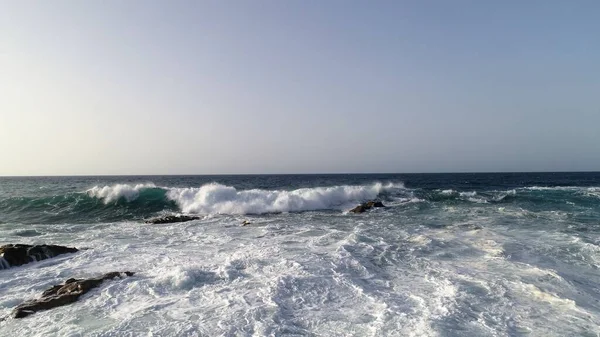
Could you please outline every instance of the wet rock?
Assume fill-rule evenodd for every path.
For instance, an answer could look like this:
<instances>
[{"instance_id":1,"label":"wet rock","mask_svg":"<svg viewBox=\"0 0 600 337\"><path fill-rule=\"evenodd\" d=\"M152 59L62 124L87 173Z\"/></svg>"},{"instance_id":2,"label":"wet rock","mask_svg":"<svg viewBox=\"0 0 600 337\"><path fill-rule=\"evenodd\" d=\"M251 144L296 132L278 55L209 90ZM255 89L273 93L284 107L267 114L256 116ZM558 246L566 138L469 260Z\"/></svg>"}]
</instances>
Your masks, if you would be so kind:
<instances>
[{"instance_id":1,"label":"wet rock","mask_svg":"<svg viewBox=\"0 0 600 337\"><path fill-rule=\"evenodd\" d=\"M362 213L372 208L376 208L385 207L383 203L380 201L369 201L357 206L349 211L349 212L356 213Z\"/></svg>"},{"instance_id":2,"label":"wet rock","mask_svg":"<svg viewBox=\"0 0 600 337\"><path fill-rule=\"evenodd\" d=\"M13 318L21 318L26 317L38 311L46 310L72 303L78 300L80 296L99 286L103 281L113 279L117 277L133 276L133 272L125 271L127 272L113 272L105 274L101 277L88 279L76 279L72 278L67 280L64 284L54 286L43 292L40 298L24 302L13 310L12 315Z\"/></svg>"},{"instance_id":3,"label":"wet rock","mask_svg":"<svg viewBox=\"0 0 600 337\"><path fill-rule=\"evenodd\" d=\"M175 215L170 215L168 216L160 217L152 219L147 220L146 223L153 224L164 224L182 222L201 219L197 216Z\"/></svg>"},{"instance_id":4,"label":"wet rock","mask_svg":"<svg viewBox=\"0 0 600 337\"><path fill-rule=\"evenodd\" d=\"M367 210L365 206L362 204L361 204L350 210L349 212L356 213L362 213L366 211Z\"/></svg>"},{"instance_id":5,"label":"wet rock","mask_svg":"<svg viewBox=\"0 0 600 337\"><path fill-rule=\"evenodd\" d=\"M9 245L0 246L0 269L4 269L15 266L19 266L31 262L38 261L54 257L62 254L78 252L77 248L68 247L56 245L37 245L15 244L7 244Z\"/></svg>"},{"instance_id":6,"label":"wet rock","mask_svg":"<svg viewBox=\"0 0 600 337\"><path fill-rule=\"evenodd\" d=\"M376 208L380 208L385 207L383 203L380 201L370 201L365 204L370 208L374 207Z\"/></svg>"}]
</instances>

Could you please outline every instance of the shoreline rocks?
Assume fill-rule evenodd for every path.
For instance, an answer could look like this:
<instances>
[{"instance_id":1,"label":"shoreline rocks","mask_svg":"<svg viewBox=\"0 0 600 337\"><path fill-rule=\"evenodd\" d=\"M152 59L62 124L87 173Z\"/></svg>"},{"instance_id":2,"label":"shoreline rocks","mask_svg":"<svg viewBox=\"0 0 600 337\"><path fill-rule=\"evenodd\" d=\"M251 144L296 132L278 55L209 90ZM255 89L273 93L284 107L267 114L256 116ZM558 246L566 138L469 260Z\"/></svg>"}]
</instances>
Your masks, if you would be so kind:
<instances>
[{"instance_id":1,"label":"shoreline rocks","mask_svg":"<svg viewBox=\"0 0 600 337\"><path fill-rule=\"evenodd\" d=\"M182 222L197 220L201 218L197 216L175 215L168 215L170 216L166 216L150 219L145 221L145 223L152 224L164 224Z\"/></svg>"},{"instance_id":2,"label":"shoreline rocks","mask_svg":"<svg viewBox=\"0 0 600 337\"><path fill-rule=\"evenodd\" d=\"M363 203L350 210L349 212L356 213L362 213L373 208L380 208L385 207L383 203L380 201L369 201L364 203Z\"/></svg>"},{"instance_id":3,"label":"shoreline rocks","mask_svg":"<svg viewBox=\"0 0 600 337\"><path fill-rule=\"evenodd\" d=\"M113 279L117 277L121 278L127 276L133 276L133 272L125 271L127 272L111 272L96 278L86 279L75 279L73 278L66 280L64 284L54 286L44 291L40 298L27 301L17 306L10 315L14 318L21 318L26 317L39 311L48 310L53 308L70 304L77 301L80 297L96 287L100 286L103 281Z\"/></svg>"},{"instance_id":4,"label":"shoreline rocks","mask_svg":"<svg viewBox=\"0 0 600 337\"><path fill-rule=\"evenodd\" d=\"M79 251L77 248L54 245L38 245L16 244L9 244L7 245L0 246L0 270L23 265L32 262L44 260L68 253L74 253Z\"/></svg>"}]
</instances>

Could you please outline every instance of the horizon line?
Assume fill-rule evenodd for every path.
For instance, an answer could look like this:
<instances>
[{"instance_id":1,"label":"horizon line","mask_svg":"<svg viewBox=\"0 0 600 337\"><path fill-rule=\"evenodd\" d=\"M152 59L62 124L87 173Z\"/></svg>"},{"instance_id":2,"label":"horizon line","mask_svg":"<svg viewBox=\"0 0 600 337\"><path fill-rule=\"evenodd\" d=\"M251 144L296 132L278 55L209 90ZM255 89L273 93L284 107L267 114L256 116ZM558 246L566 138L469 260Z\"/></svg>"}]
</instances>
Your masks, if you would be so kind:
<instances>
[{"instance_id":1,"label":"horizon line","mask_svg":"<svg viewBox=\"0 0 600 337\"><path fill-rule=\"evenodd\" d=\"M600 171L589 170L582 170L580 171L466 171L444 172L369 172L359 173L355 172L341 173L235 173L187 174L78 174L64 175L60 174L54 175L0 175L0 178L33 178L56 177L134 177L145 176L149 177L166 176L266 176L271 175L275 176L294 175L373 175L408 175L431 174L532 174L539 173L543 174L556 173L600 173Z\"/></svg>"}]
</instances>

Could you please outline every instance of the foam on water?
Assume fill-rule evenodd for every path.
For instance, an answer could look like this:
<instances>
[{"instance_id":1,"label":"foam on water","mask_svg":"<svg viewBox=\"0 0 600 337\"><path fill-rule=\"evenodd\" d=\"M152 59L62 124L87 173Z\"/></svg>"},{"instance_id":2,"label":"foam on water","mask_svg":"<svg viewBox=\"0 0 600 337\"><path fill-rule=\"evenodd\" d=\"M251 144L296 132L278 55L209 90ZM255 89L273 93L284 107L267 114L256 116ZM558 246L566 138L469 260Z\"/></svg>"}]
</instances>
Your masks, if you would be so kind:
<instances>
[{"instance_id":1,"label":"foam on water","mask_svg":"<svg viewBox=\"0 0 600 337\"><path fill-rule=\"evenodd\" d=\"M196 185L187 181L171 184L156 180L157 186L199 186L187 188L104 184L89 193L91 202L112 211L138 205L145 198L166 198L177 211L207 214L198 220L182 223L154 225L137 220L23 225L12 221L0 224L1 243L52 243L91 249L0 271L0 318L24 300L38 297L44 289L73 277L93 277L109 271L135 271L135 276L108 281L70 305L37 313L23 320L8 319L0 323L0 336L349 336L592 336L600 334L600 238L597 226L597 198L583 195L589 188L539 190L493 184L487 189L457 184L426 189L353 181L316 187L321 181L303 187L251 189L269 184L207 183L208 179ZM343 213L347 206L363 200L380 197L388 207L361 214ZM470 202L468 198L481 198L488 203Z\"/></svg>"},{"instance_id":2,"label":"foam on water","mask_svg":"<svg viewBox=\"0 0 600 337\"><path fill-rule=\"evenodd\" d=\"M600 187L590 187L585 190L584 195L592 197L599 198L600 200Z\"/></svg>"},{"instance_id":3,"label":"foam on water","mask_svg":"<svg viewBox=\"0 0 600 337\"><path fill-rule=\"evenodd\" d=\"M400 226L403 218L398 216L389 225L385 213L372 213L369 218L346 216L324 214L317 217L308 213L259 216L251 226L239 227L240 218L228 215L181 224L161 225L142 225L133 222L85 228L76 236L44 232L45 238L54 242L92 248L69 256L41 261L33 265L5 270L0 281L0 315L6 315L21 299L37 297L43 289L72 277L95 276L112 270L133 270L136 276L107 282L74 304L33 315L25 320L10 320L0 323L0 335L138 335L184 336L205 335L299 335L323 334L331 336L355 335L378 336L382 335L431 336L459 333L482 335L510 334L517 331L593 332L600 318L591 301L585 302L560 275L572 275L566 268L558 272L512 259L525 256L509 233L489 230L490 217L482 216L469 221L484 226L483 230L463 231L460 224L442 229ZM541 242L564 241L566 237L553 236L532 241L522 232L524 243L545 248ZM585 242L571 241L588 254L598 254L597 250L586 248ZM543 307L549 318L541 324L535 312ZM566 324L565 317L576 317L581 321ZM547 253L553 257L559 250Z\"/></svg>"},{"instance_id":4,"label":"foam on water","mask_svg":"<svg viewBox=\"0 0 600 337\"><path fill-rule=\"evenodd\" d=\"M128 202L136 201L143 190L152 189L160 189L166 192L166 198L176 203L181 212L203 214L258 214L336 209L340 209L354 203L378 198L380 194L391 191L404 190L404 185L400 183L375 183L367 185L349 185L325 187L304 188L293 190L265 190L259 189L239 190L234 187L215 183L206 184L199 187L178 188L174 187L157 187L154 183L136 184L138 185L119 184L108 186L96 186L86 191L89 196L103 200L105 204L112 203L122 199ZM406 201L417 200L417 198L410 198Z\"/></svg>"},{"instance_id":5,"label":"foam on water","mask_svg":"<svg viewBox=\"0 0 600 337\"><path fill-rule=\"evenodd\" d=\"M138 184L134 185L124 184L118 184L111 186L95 186L90 189L86 191L90 196L101 199L106 203L114 202L122 198L128 201L132 201L138 198L140 191L144 189L153 188L157 187L152 183L148 183L144 184Z\"/></svg>"},{"instance_id":6,"label":"foam on water","mask_svg":"<svg viewBox=\"0 0 600 337\"><path fill-rule=\"evenodd\" d=\"M304 188L290 191L280 190L263 190L255 189L238 191L235 187L214 183L195 188L171 188L166 196L178 204L182 211L188 213L213 214L256 214L335 209L340 209L348 204L376 198L384 191L394 189L403 188L403 185L377 183L366 186L343 186Z\"/></svg>"}]
</instances>

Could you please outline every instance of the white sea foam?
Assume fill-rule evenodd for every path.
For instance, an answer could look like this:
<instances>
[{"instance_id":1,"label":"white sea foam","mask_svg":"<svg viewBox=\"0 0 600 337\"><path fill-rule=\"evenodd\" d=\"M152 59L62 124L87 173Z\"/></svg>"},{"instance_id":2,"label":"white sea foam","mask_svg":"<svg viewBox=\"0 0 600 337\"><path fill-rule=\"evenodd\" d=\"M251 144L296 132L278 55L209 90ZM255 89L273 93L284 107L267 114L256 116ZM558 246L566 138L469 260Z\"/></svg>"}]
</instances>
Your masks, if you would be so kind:
<instances>
[{"instance_id":1,"label":"white sea foam","mask_svg":"<svg viewBox=\"0 0 600 337\"><path fill-rule=\"evenodd\" d=\"M562 298L558 295L543 291L535 285L521 282L515 282L511 284L517 292L518 291L524 295L529 297L536 301L541 301L549 303L556 306L562 307L566 307L572 310L578 310L576 303L572 300L567 298Z\"/></svg>"},{"instance_id":2,"label":"white sea foam","mask_svg":"<svg viewBox=\"0 0 600 337\"><path fill-rule=\"evenodd\" d=\"M592 225L587 232L563 231L567 212L556 210L527 210L527 204L509 203L500 208L491 204L476 205L466 202L436 205L418 198L420 190L404 189L402 185L384 184L306 188L297 190L239 190L230 186L210 184L193 188L172 188L149 185L100 186L87 192L105 202L142 198L144 188L159 188L185 211L211 213L195 222L146 226L134 220L107 224L32 224L28 228L39 233L36 237L20 236L15 225L1 224L0 236L6 243L27 240L90 248L79 252L1 271L0 284L0 318L7 315L24 300L37 297L45 289L73 277L94 277L110 271L135 271L135 276L107 281L71 305L37 313L23 320L10 319L0 322L0 336L88 336L156 335L165 336L277 336L281 335L440 336L456 334L475 336L497 336L525 334L575 336L600 334L597 290L600 249ZM385 204L398 206L357 216L334 212L316 212L239 216L246 213L342 208L375 197L386 197ZM519 188L515 191L446 192L462 200L482 198L491 202L502 194L528 193ZM600 192L590 188L577 188L574 193ZM406 202L422 202L423 207L403 206ZM241 227L241 219L250 219L253 225ZM532 226L544 225L541 231Z\"/></svg>"},{"instance_id":3,"label":"white sea foam","mask_svg":"<svg viewBox=\"0 0 600 337\"><path fill-rule=\"evenodd\" d=\"M96 198L103 199L104 202L107 203L113 202L123 198L128 201L132 201L138 198L140 191L144 189L157 187L152 183L148 183L144 184L138 184L134 185L124 184L118 184L110 186L96 186L86 191L88 195Z\"/></svg>"},{"instance_id":4,"label":"white sea foam","mask_svg":"<svg viewBox=\"0 0 600 337\"><path fill-rule=\"evenodd\" d=\"M510 190L504 191L493 191L498 194L493 198L495 202L496 201L500 201L504 199L509 196L515 196L517 193L518 192L514 189Z\"/></svg>"},{"instance_id":5,"label":"white sea foam","mask_svg":"<svg viewBox=\"0 0 600 337\"><path fill-rule=\"evenodd\" d=\"M382 192L393 189L403 188L402 184L387 184L377 183L370 185L304 188L290 191L282 190L262 190L258 189L246 190L238 190L231 186L222 185L217 183L210 183L197 188L170 188L166 196L177 203L181 210L186 213L213 214L257 214L334 209L342 208L349 204L376 198Z\"/></svg>"},{"instance_id":6,"label":"white sea foam","mask_svg":"<svg viewBox=\"0 0 600 337\"><path fill-rule=\"evenodd\" d=\"M538 191L553 191L551 190L560 191L572 191L584 193L587 192L600 192L600 187L596 186L589 187L583 186L550 186L552 187L544 186L532 186L528 187L518 188L523 190Z\"/></svg>"},{"instance_id":7,"label":"white sea foam","mask_svg":"<svg viewBox=\"0 0 600 337\"><path fill-rule=\"evenodd\" d=\"M600 187L588 187L584 193L583 191L584 195L591 197L600 198Z\"/></svg>"},{"instance_id":8,"label":"white sea foam","mask_svg":"<svg viewBox=\"0 0 600 337\"><path fill-rule=\"evenodd\" d=\"M557 186L553 187L543 186L531 186L529 187L524 187L521 189L526 190L538 191L557 190L574 190L578 189L578 187L572 186Z\"/></svg>"},{"instance_id":9,"label":"white sea foam","mask_svg":"<svg viewBox=\"0 0 600 337\"><path fill-rule=\"evenodd\" d=\"M484 240L473 240L473 246L479 249L485 253L484 257L489 259L498 258L504 258L504 251L501 244L491 239Z\"/></svg>"},{"instance_id":10,"label":"white sea foam","mask_svg":"<svg viewBox=\"0 0 600 337\"><path fill-rule=\"evenodd\" d=\"M317 210L338 209L349 206L349 204L377 198L381 193L392 190L405 189L403 183L375 183L368 185L364 185L303 188L289 191L285 190L263 190L259 189L239 190L232 186L223 185L218 183L210 183L199 187L180 188L172 187L157 187L166 190L168 199L175 202L183 213L214 214L258 214ZM136 200L143 189L158 188L152 183L131 185L127 184L119 184L108 186L95 186L85 192L90 196L101 199L107 204L122 199L130 202ZM422 200L414 198L405 199L412 202Z\"/></svg>"},{"instance_id":11,"label":"white sea foam","mask_svg":"<svg viewBox=\"0 0 600 337\"><path fill-rule=\"evenodd\" d=\"M467 200L474 203L478 203L483 204L488 203L488 201L482 198L467 198Z\"/></svg>"},{"instance_id":12,"label":"white sea foam","mask_svg":"<svg viewBox=\"0 0 600 337\"><path fill-rule=\"evenodd\" d=\"M488 203L488 202L485 198L481 197L477 197L477 192L473 191L468 191L470 192L460 192L459 195L462 199L463 198L468 201L475 203L479 203L483 204L484 203Z\"/></svg>"},{"instance_id":13,"label":"white sea foam","mask_svg":"<svg viewBox=\"0 0 600 337\"><path fill-rule=\"evenodd\" d=\"M58 224L48 231L48 226L32 225L34 230L45 231L44 241L89 249L17 268L4 269L0 278L0 317L7 315L24 300L37 297L45 289L73 277L94 277L110 271L135 271L135 276L105 282L73 304L37 313L25 319L9 319L0 323L0 336L112 336L137 335L184 336L290 335L441 336L459 332L464 335L510 335L516 331L530 329L538 335L595 335L600 325L595 286L598 279L596 265L597 248L583 240L572 240L574 234L553 234L544 230L533 234L523 224L528 218L506 222L518 224L509 229L486 225L506 216L493 207L474 209L454 204L457 213L446 214L442 208L438 213L416 214L399 206L383 213L372 212L358 217L331 212L253 216L253 226L240 227L238 216L215 216L184 225L179 223L148 227L136 222L80 226L76 232L71 224ZM484 230L466 232L463 227L433 228L420 225L433 215L450 224L459 221L459 214L467 216L469 223L484 225ZM0 226L0 236L8 242L18 238L9 227ZM541 256L553 262L551 271L539 263ZM585 263L562 263L582 256L591 260Z\"/></svg>"}]
</instances>

